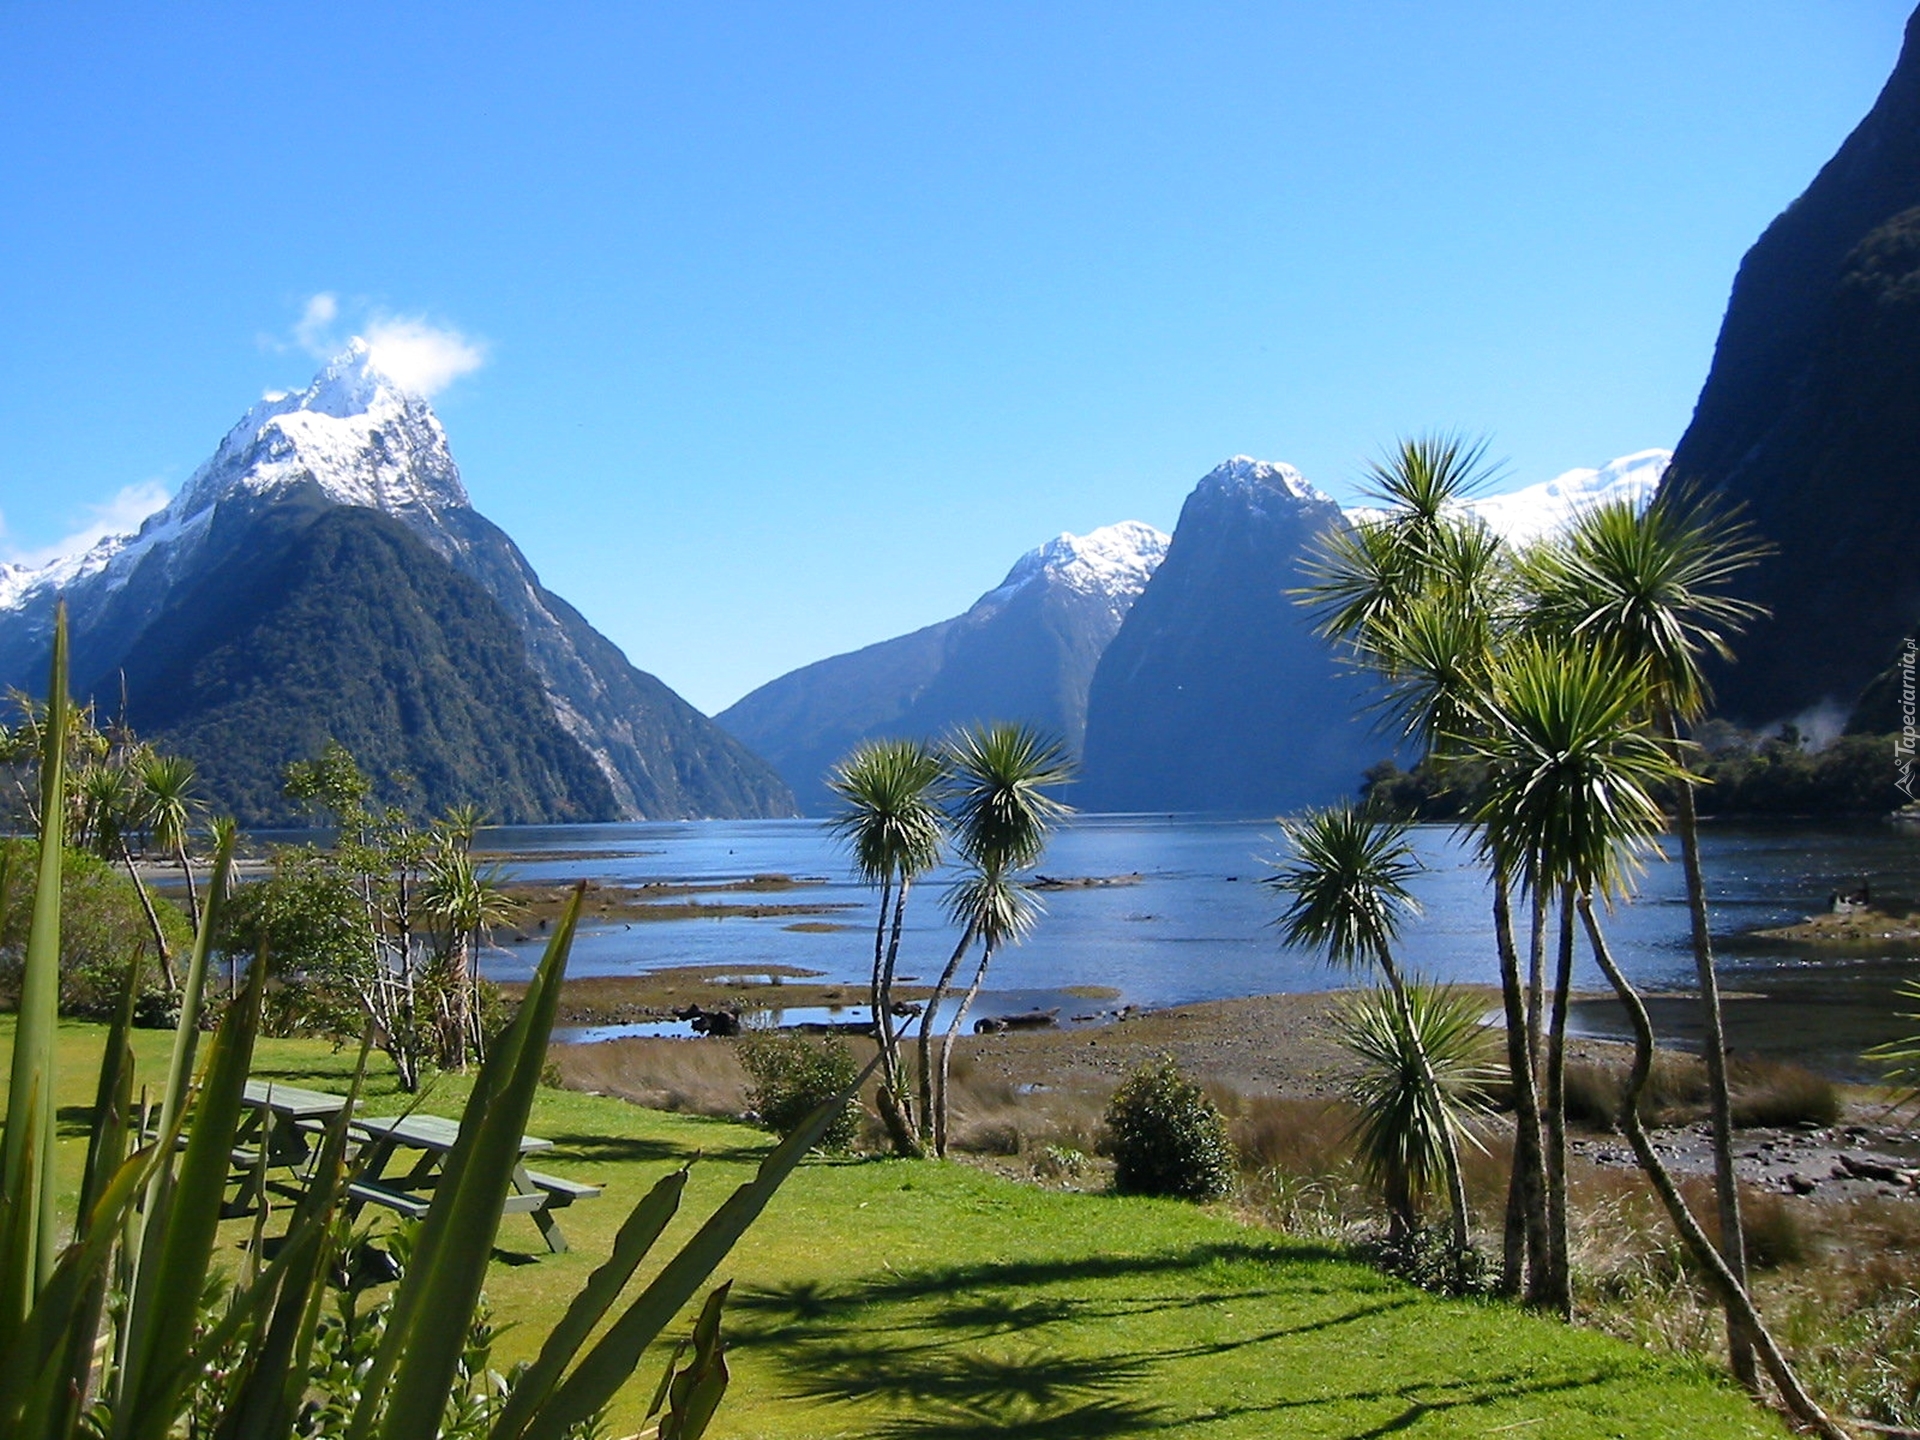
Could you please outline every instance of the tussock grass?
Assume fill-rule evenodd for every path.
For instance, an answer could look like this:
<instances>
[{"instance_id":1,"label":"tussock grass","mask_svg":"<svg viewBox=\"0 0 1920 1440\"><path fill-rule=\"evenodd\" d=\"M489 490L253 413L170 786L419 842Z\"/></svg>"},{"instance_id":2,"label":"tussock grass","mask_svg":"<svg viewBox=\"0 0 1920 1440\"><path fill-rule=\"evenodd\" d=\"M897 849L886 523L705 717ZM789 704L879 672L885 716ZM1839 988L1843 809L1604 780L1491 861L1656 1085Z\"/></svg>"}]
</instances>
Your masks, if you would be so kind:
<instances>
[{"instance_id":1,"label":"tussock grass","mask_svg":"<svg viewBox=\"0 0 1920 1440\"><path fill-rule=\"evenodd\" d=\"M549 1060L566 1088L615 1096L652 1109L699 1115L737 1117L746 1110L750 1078L731 1044L720 1041L637 1037L587 1045L555 1046Z\"/></svg>"},{"instance_id":2,"label":"tussock grass","mask_svg":"<svg viewBox=\"0 0 1920 1440\"><path fill-rule=\"evenodd\" d=\"M1833 1125L1843 1109L1839 1089L1832 1081L1802 1067L1761 1057L1736 1056L1729 1059L1728 1078L1734 1124L1738 1128ZM1707 1118L1709 1110L1705 1065L1698 1057L1658 1051L1638 1108L1644 1121L1651 1125L1681 1125ZM1612 1130L1617 1123L1627 1077L1627 1065L1569 1061L1566 1071L1566 1106L1570 1122L1596 1130Z\"/></svg>"}]
</instances>

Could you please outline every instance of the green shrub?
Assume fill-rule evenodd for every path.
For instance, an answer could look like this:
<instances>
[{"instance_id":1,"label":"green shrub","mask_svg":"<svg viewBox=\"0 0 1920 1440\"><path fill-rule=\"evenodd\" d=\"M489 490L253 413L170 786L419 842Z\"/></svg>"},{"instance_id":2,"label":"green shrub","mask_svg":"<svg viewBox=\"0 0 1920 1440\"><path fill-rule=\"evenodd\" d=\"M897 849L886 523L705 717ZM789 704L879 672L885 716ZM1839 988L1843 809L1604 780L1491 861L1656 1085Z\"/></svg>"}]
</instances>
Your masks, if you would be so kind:
<instances>
[{"instance_id":1,"label":"green shrub","mask_svg":"<svg viewBox=\"0 0 1920 1440\"><path fill-rule=\"evenodd\" d=\"M64 851L61 913L59 1002L62 1013L91 1018L110 1017L130 957L136 952L144 953L147 989L158 990L161 980L151 929L134 884L122 870L90 854L70 849ZM0 1003L11 1007L17 994L29 924L38 846L31 838L0 840L6 884L0 896ZM191 947L192 935L184 915L164 897L153 895L154 910L177 960Z\"/></svg>"},{"instance_id":2,"label":"green shrub","mask_svg":"<svg viewBox=\"0 0 1920 1440\"><path fill-rule=\"evenodd\" d=\"M748 1101L762 1126L784 1137L796 1130L814 1109L852 1085L860 1070L847 1044L836 1036L817 1042L795 1035L756 1034L745 1037L739 1045L739 1058L751 1078ZM821 1148L836 1152L851 1149L859 1133L859 1112L850 1105L841 1111L822 1139Z\"/></svg>"},{"instance_id":3,"label":"green shrub","mask_svg":"<svg viewBox=\"0 0 1920 1440\"><path fill-rule=\"evenodd\" d=\"M1187 1078L1168 1055L1135 1071L1116 1091L1106 1113L1107 1149L1115 1163L1115 1189L1121 1193L1156 1195L1202 1200L1218 1199L1232 1190L1237 1167L1224 1116L1198 1084Z\"/></svg>"}]
</instances>

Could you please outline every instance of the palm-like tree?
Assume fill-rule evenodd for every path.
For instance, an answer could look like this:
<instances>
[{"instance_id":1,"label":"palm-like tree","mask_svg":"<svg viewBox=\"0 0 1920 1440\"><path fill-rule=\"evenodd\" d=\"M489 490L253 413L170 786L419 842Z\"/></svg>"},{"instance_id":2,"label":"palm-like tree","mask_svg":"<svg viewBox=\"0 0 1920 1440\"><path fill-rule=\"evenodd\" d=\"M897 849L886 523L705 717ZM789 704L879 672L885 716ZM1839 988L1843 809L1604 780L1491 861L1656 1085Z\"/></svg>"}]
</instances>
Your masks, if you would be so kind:
<instances>
[{"instance_id":1,"label":"palm-like tree","mask_svg":"<svg viewBox=\"0 0 1920 1440\"><path fill-rule=\"evenodd\" d=\"M1677 766L1684 760L1683 727L1699 719L1709 698L1702 667L1707 654L1731 659L1728 640L1763 610L1729 593L1729 587L1769 552L1736 517L1670 482L1643 511L1626 501L1605 503L1582 514L1564 544L1544 548L1532 569L1546 621L1643 665L1646 687L1644 710ZM1722 1254L1735 1279L1746 1280L1722 1015L1712 951L1692 781L1682 773L1674 789L1703 1022L1702 1046L1709 1090ZM1750 1342L1729 1310L1729 1355L1735 1374L1751 1389L1757 1381Z\"/></svg>"},{"instance_id":2,"label":"palm-like tree","mask_svg":"<svg viewBox=\"0 0 1920 1440\"><path fill-rule=\"evenodd\" d=\"M953 1042L982 986L997 948L1024 936L1038 915L1039 905L1016 877L1040 860L1053 827L1069 808L1048 792L1070 781L1073 768L1060 742L1024 725L1002 724L970 727L949 739L943 747L955 844L968 869L949 897L948 911L963 932L927 1003L918 1034L922 1105L922 1134L931 1137L937 1153L945 1153L948 1112L946 1084ZM976 943L982 948L973 978L943 1035L937 1071L931 1063L932 1022L966 953Z\"/></svg>"},{"instance_id":3,"label":"palm-like tree","mask_svg":"<svg viewBox=\"0 0 1920 1440\"><path fill-rule=\"evenodd\" d=\"M918 1155L923 1149L899 1055L898 1037L893 1027L893 986L908 894L913 882L938 863L945 838L945 819L939 805L943 766L939 754L920 740L890 739L864 743L842 761L828 782L843 804L831 827L851 848L856 868L865 881L880 888L870 986L870 1005L882 1063L877 1105L897 1154Z\"/></svg>"},{"instance_id":4,"label":"palm-like tree","mask_svg":"<svg viewBox=\"0 0 1920 1440\"><path fill-rule=\"evenodd\" d=\"M1348 804L1317 812L1283 826L1290 853L1276 874L1263 882L1289 898L1279 923L1285 943L1320 952L1328 962L1341 968L1375 970L1385 979L1398 1013L1398 1023L1414 1053L1427 1107L1437 1114L1446 1108L1436 1075L1422 1046L1406 983L1393 954L1403 918L1419 911L1407 885L1422 868L1408 841L1406 824L1377 819ZM1450 1205L1452 1243L1457 1254L1467 1251L1469 1216L1454 1127L1442 1125L1439 1137Z\"/></svg>"},{"instance_id":5,"label":"palm-like tree","mask_svg":"<svg viewBox=\"0 0 1920 1440\"><path fill-rule=\"evenodd\" d=\"M447 839L430 851L417 899L420 909L439 924L446 936L442 975L446 1007L442 1047L442 1064L464 1070L470 1054L478 1057L484 1049L475 999L475 954L487 931L512 915L517 907L506 894L496 872L477 869L465 846Z\"/></svg>"},{"instance_id":6,"label":"palm-like tree","mask_svg":"<svg viewBox=\"0 0 1920 1440\"><path fill-rule=\"evenodd\" d=\"M203 804L193 793L194 766L182 756L155 754L144 757L137 770L138 811L155 844L175 854L187 886L190 919L197 931L201 908L187 849L194 817Z\"/></svg>"},{"instance_id":7,"label":"palm-like tree","mask_svg":"<svg viewBox=\"0 0 1920 1440\"><path fill-rule=\"evenodd\" d=\"M1622 895L1666 822L1654 792L1685 777L1667 748L1638 722L1648 687L1645 661L1628 662L1602 646L1577 637L1559 641L1531 640L1510 648L1493 671L1478 743L1492 770L1480 815L1484 844L1511 873L1522 875L1530 888L1562 887L1574 896L1596 961L1627 1010L1636 1036L1635 1058L1618 1121L1689 1252L1752 1339L1794 1418L1824 1436L1841 1437L1841 1432L1802 1387L1761 1320L1748 1294L1691 1213L1655 1150L1638 1115L1638 1102L1651 1069L1654 1041L1644 1004L1611 955L1592 902Z\"/></svg>"},{"instance_id":8,"label":"palm-like tree","mask_svg":"<svg viewBox=\"0 0 1920 1440\"><path fill-rule=\"evenodd\" d=\"M1354 1135L1362 1167L1384 1190L1393 1235L1403 1235L1415 1225L1415 1199L1446 1180L1446 1150L1450 1136L1473 1138L1469 1123L1492 1113L1487 1088L1499 1071L1488 1063L1487 1035L1481 1024L1482 1005L1472 997L1443 987L1409 986L1405 1008L1387 986L1363 992L1344 1007L1339 1024L1339 1041L1364 1064L1353 1090L1359 1109Z\"/></svg>"},{"instance_id":9,"label":"palm-like tree","mask_svg":"<svg viewBox=\"0 0 1920 1440\"><path fill-rule=\"evenodd\" d=\"M1324 535L1299 599L1320 613L1320 631L1384 683L1380 707L1390 728L1423 747L1429 762L1444 766L1456 757L1454 736L1470 731L1474 698L1483 688L1486 666L1520 619L1520 595L1505 544L1487 525L1462 510L1459 503L1492 477L1484 443L1441 436L1405 441L1370 469L1370 498L1380 506L1377 517ZM1542 1300L1548 1271L1548 1179L1542 1155L1536 1075L1539 1002L1529 1007L1521 982L1510 907L1510 877L1495 871L1492 906L1515 1102L1515 1147L1504 1236L1503 1287L1517 1293L1524 1265L1529 1299ZM1543 911L1536 905L1533 954L1534 994L1541 991Z\"/></svg>"}]
</instances>

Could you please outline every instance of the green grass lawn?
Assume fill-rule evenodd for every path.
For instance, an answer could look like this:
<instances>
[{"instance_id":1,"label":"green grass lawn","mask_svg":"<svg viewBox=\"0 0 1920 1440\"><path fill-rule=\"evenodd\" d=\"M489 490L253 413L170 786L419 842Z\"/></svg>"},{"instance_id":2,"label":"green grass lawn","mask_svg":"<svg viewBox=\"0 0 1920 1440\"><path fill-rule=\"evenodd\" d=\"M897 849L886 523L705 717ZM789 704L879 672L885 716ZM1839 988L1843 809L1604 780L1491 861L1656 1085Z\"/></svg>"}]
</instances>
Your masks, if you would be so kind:
<instances>
[{"instance_id":1,"label":"green grass lawn","mask_svg":"<svg viewBox=\"0 0 1920 1440\"><path fill-rule=\"evenodd\" d=\"M727 1437L1121 1436L1173 1428L1201 1437L1519 1436L1781 1436L1787 1432L1721 1378L1591 1332L1571 1329L1501 1304L1437 1300L1320 1247L1255 1230L1187 1204L1043 1192L952 1163L811 1162L795 1174L720 1274L735 1281L728 1317L734 1382L712 1434ZM700 1156L671 1240L688 1232L750 1169L769 1142L760 1132L727 1122L646 1111L613 1099L548 1089L537 1100L531 1128L556 1143L538 1168L606 1185L605 1196L559 1213L573 1251L548 1256L527 1216L506 1217L488 1286L497 1322L510 1325L495 1360L526 1356L600 1257L625 1212L666 1169ZM101 1030L70 1024L62 1028L61 1140L67 1172L78 1181ZM324 1088L343 1089L351 1058L310 1042L260 1041L254 1073ZM632 1432L658 1375L654 1357L625 1392L611 1434ZM422 1108L456 1115L466 1084L453 1076L438 1083ZM169 1036L140 1034L140 1075L158 1077ZM367 1112L395 1109L391 1080L377 1071ZM11 1017L0 1020L0 1056L11 1043ZM238 1245L249 1225L231 1224Z\"/></svg>"}]
</instances>

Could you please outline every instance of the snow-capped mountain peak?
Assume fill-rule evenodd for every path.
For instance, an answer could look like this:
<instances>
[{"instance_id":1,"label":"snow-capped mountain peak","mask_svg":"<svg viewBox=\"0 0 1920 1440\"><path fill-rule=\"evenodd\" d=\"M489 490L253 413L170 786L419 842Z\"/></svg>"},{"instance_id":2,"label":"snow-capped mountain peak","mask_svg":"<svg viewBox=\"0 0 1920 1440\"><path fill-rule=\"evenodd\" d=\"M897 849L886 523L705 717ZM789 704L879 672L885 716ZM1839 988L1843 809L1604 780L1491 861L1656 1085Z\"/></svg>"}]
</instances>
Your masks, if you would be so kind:
<instances>
[{"instance_id":1,"label":"snow-capped mountain peak","mask_svg":"<svg viewBox=\"0 0 1920 1440\"><path fill-rule=\"evenodd\" d=\"M976 606L1001 606L1035 582L1047 581L1084 594L1100 596L1124 610L1143 589L1164 556L1171 537L1151 526L1139 521L1125 521L1095 529L1082 537L1065 532L1021 556L999 586L976 602Z\"/></svg>"},{"instance_id":2,"label":"snow-capped mountain peak","mask_svg":"<svg viewBox=\"0 0 1920 1440\"><path fill-rule=\"evenodd\" d=\"M172 569L194 552L220 502L239 496L264 496L310 482L337 504L377 509L407 523L444 554L454 544L439 521L445 511L471 507L443 429L425 399L406 390L378 367L368 346L357 338L301 391L268 394L245 414L167 505L147 518L134 535L108 536L83 553L62 557L34 570L11 566L0 572L0 610L18 609L40 592L65 590L78 580L103 572L107 590L118 588L146 556L158 549Z\"/></svg>"},{"instance_id":3,"label":"snow-capped mountain peak","mask_svg":"<svg viewBox=\"0 0 1920 1440\"><path fill-rule=\"evenodd\" d=\"M309 478L338 503L379 509L395 515L470 505L439 421L424 398L409 393L378 368L367 344L357 339L302 391L270 396L257 403L225 437L212 458L196 471L164 514L183 522L236 491L265 493Z\"/></svg>"},{"instance_id":4,"label":"snow-capped mountain peak","mask_svg":"<svg viewBox=\"0 0 1920 1440\"><path fill-rule=\"evenodd\" d=\"M1289 464L1264 461L1242 454L1230 457L1202 478L1198 488L1246 492L1279 489L1297 501L1327 501L1331 499L1311 485L1297 469Z\"/></svg>"}]
</instances>

